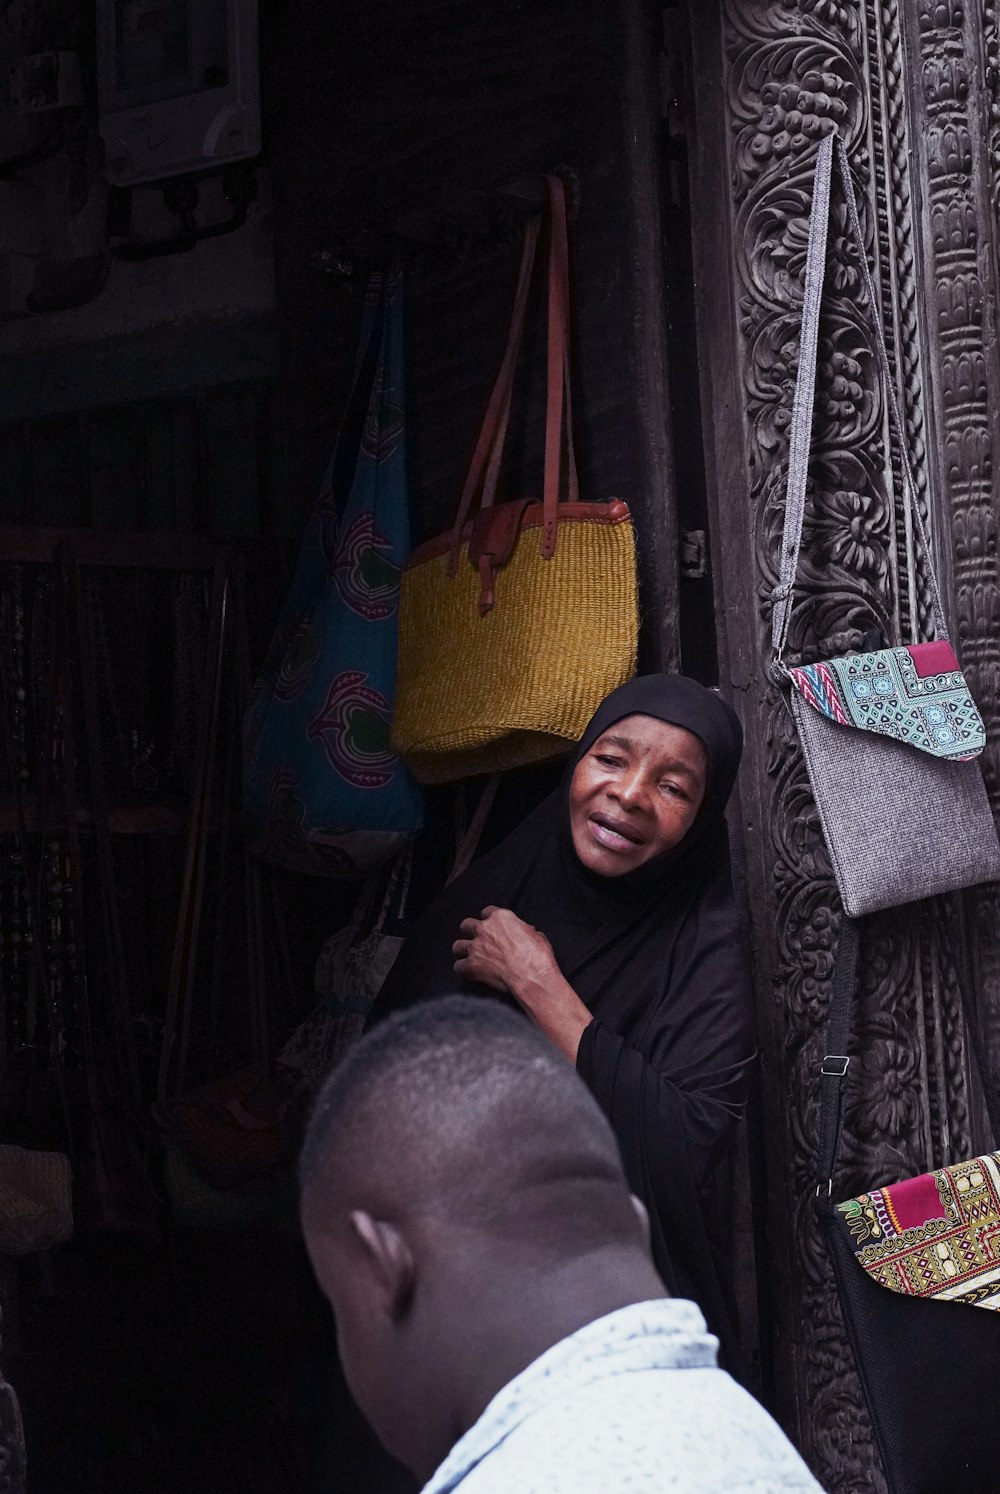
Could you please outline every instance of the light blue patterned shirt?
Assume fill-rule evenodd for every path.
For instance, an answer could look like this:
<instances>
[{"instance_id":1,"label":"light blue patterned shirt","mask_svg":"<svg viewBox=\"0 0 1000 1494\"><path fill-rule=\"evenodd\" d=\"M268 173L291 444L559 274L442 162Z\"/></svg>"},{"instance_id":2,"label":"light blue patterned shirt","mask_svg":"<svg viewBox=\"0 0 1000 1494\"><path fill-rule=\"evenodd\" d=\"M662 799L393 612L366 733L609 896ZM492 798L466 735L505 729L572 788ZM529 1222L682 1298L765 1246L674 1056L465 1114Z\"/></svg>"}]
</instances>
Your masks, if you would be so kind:
<instances>
[{"instance_id":1,"label":"light blue patterned shirt","mask_svg":"<svg viewBox=\"0 0 1000 1494\"><path fill-rule=\"evenodd\" d=\"M630 1306L597 1320L548 1350L497 1394L426 1485L423 1494L617 1494L621 1491L676 1491L685 1494L769 1494L787 1491L821 1494L820 1487L779 1428L749 1394L716 1365L717 1340L708 1334L700 1310L690 1301L662 1298Z\"/></svg>"}]
</instances>

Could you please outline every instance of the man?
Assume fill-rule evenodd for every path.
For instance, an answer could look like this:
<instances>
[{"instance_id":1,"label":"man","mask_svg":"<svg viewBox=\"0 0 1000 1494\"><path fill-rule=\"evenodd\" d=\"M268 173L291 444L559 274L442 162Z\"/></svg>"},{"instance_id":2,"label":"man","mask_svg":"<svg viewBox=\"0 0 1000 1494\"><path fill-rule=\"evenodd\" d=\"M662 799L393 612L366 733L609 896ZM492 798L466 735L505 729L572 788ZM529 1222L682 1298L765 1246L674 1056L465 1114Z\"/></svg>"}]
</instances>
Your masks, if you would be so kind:
<instances>
[{"instance_id":1,"label":"man","mask_svg":"<svg viewBox=\"0 0 1000 1494\"><path fill-rule=\"evenodd\" d=\"M351 1392L386 1448L425 1482L424 1494L588 1494L663 1490L766 1494L819 1488L779 1429L753 1399L716 1365L716 1345L694 1303L668 1299L651 1263L639 1206L629 1193L611 1128L588 1091L559 1053L519 1015L490 1001L448 996L397 1014L365 1037L326 1084L311 1119L301 1163L303 1225L311 1261L335 1315L340 1356Z\"/></svg>"}]
</instances>

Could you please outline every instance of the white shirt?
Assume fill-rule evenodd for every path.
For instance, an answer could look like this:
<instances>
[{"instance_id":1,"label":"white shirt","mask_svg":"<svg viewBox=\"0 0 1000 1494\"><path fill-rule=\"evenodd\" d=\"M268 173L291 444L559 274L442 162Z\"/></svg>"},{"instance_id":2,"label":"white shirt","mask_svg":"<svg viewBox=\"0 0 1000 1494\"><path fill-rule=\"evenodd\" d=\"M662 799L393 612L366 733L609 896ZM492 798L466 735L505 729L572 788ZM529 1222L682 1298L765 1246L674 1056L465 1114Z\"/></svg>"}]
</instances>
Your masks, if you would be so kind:
<instances>
[{"instance_id":1,"label":"white shirt","mask_svg":"<svg viewBox=\"0 0 1000 1494\"><path fill-rule=\"evenodd\" d=\"M823 1494L819 1486L782 1432L756 1401L716 1364L717 1340L708 1334L700 1310L690 1301L661 1298L627 1307L591 1323L543 1354L494 1397L474 1426L458 1442L422 1492L428 1494L598 1494L669 1491L686 1494Z\"/></svg>"}]
</instances>

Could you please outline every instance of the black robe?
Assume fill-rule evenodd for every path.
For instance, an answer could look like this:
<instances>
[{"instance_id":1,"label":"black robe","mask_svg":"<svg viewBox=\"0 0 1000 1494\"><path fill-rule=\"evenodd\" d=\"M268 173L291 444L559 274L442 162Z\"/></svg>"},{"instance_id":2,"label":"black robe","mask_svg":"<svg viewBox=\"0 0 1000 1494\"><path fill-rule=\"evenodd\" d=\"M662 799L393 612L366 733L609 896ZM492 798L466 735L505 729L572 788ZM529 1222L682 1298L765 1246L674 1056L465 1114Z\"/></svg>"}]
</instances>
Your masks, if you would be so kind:
<instances>
[{"instance_id":1,"label":"black robe","mask_svg":"<svg viewBox=\"0 0 1000 1494\"><path fill-rule=\"evenodd\" d=\"M719 1196L719 1171L745 1103L748 1067L753 1054L751 990L733 895L724 812L740 760L742 733L737 717L717 695L683 676L651 675L637 678L612 694L596 712L559 788L500 844L441 893L422 915L379 996L377 1015L456 990L487 994L487 987L464 981L454 974L452 948L463 919L491 904L511 909L549 938L560 970L594 1016L580 1042L576 1067L613 1124L631 1186L649 1211L654 1259L669 1291L699 1303L730 1367L738 1364L724 1256L730 1199ZM639 713L688 729L703 741L710 761L706 796L694 825L678 848L622 876L605 878L582 866L573 848L568 809L569 782L576 763L614 722Z\"/></svg>"}]
</instances>

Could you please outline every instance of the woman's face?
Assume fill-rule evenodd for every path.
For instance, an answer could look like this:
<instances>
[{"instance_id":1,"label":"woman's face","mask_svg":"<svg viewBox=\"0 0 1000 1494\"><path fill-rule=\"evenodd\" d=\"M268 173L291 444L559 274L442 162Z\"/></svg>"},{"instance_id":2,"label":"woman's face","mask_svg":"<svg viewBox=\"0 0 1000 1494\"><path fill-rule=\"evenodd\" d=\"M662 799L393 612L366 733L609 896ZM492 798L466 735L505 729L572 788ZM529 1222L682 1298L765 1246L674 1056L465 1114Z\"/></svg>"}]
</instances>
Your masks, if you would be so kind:
<instances>
[{"instance_id":1,"label":"woman's face","mask_svg":"<svg viewBox=\"0 0 1000 1494\"><path fill-rule=\"evenodd\" d=\"M693 825L707 787L708 757L702 741L687 730L644 715L632 715L613 724L589 749L574 771L569 792L570 821L574 850L585 868L609 877L624 875L678 845Z\"/></svg>"}]
</instances>

